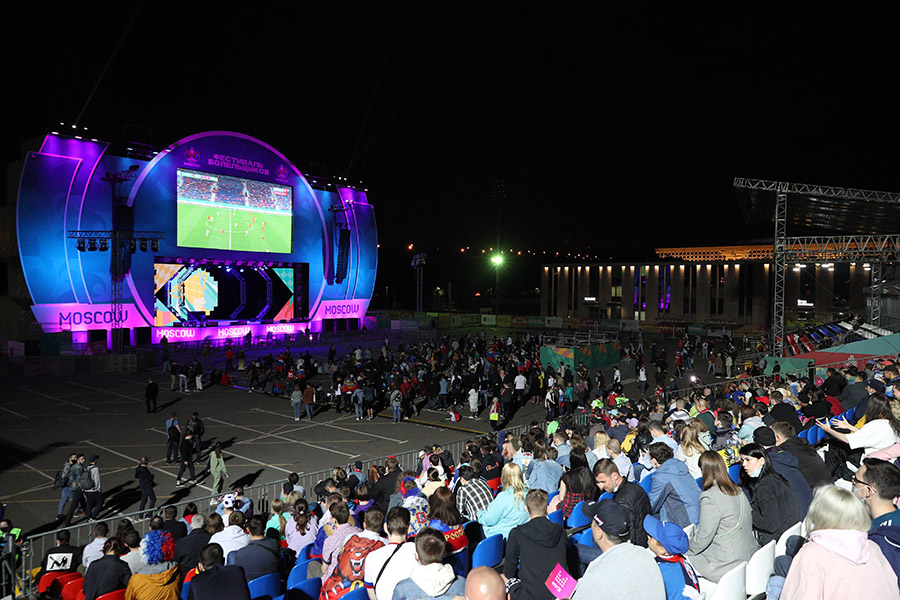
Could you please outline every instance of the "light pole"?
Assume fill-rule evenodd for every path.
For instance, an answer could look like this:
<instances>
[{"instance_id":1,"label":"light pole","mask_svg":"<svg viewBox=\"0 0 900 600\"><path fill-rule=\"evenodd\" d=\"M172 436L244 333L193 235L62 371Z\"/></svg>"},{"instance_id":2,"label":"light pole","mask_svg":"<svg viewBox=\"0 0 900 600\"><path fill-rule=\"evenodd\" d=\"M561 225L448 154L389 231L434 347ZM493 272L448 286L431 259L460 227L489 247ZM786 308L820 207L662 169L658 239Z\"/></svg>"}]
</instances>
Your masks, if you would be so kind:
<instances>
[{"instance_id":1,"label":"light pole","mask_svg":"<svg viewBox=\"0 0 900 600\"><path fill-rule=\"evenodd\" d=\"M504 261L502 254L496 254L490 259L495 271L495 284L494 288L495 304L495 315L499 315L500 311L500 300L499 277L499 273Z\"/></svg>"}]
</instances>

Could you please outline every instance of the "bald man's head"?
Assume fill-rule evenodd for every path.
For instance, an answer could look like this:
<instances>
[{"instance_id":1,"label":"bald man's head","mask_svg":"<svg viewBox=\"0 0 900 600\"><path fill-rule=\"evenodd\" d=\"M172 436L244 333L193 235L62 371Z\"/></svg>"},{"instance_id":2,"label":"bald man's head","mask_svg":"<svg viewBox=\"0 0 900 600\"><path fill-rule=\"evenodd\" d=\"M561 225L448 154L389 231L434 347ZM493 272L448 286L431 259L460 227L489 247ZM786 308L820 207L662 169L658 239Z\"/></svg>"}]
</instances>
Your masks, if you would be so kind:
<instances>
[{"instance_id":1,"label":"bald man's head","mask_svg":"<svg viewBox=\"0 0 900 600\"><path fill-rule=\"evenodd\" d=\"M479 567L470 571L466 579L465 592L466 600L506 600L507 596L504 583L499 574L494 570L488 567Z\"/></svg>"}]
</instances>

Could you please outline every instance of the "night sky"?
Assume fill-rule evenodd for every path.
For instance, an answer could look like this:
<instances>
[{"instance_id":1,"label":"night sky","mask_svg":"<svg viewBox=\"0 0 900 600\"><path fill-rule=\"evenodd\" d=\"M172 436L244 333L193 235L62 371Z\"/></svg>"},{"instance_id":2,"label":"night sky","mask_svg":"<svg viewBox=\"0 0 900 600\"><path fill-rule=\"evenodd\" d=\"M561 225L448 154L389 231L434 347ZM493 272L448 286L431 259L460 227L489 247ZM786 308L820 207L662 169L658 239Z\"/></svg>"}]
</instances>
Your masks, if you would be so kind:
<instances>
[{"instance_id":1,"label":"night sky","mask_svg":"<svg viewBox=\"0 0 900 600\"><path fill-rule=\"evenodd\" d=\"M896 21L877 14L793 19L783 16L648 14L624 19L599 8L505 3L360 10L350 4L313 8L305 3L140 3L83 3L54 8L32 2L19 22L7 23L6 60L12 109L6 117L5 162L21 158L20 144L77 118L95 136L121 143L126 124L149 128L158 148L204 130L232 130L252 135L276 147L302 169L313 162L368 188L380 224L380 273L376 291L410 306L413 277L407 243L432 255L428 286L458 279L460 302L484 285L481 249L496 245L499 218L501 246L524 252L508 264L505 287L512 292L536 286L539 263L550 256L583 253L620 261L653 257L653 247L733 243L770 237L769 227L750 228L741 223L731 179L738 176L900 191ZM503 178L509 197L499 207L490 199L490 180Z\"/></svg>"}]
</instances>

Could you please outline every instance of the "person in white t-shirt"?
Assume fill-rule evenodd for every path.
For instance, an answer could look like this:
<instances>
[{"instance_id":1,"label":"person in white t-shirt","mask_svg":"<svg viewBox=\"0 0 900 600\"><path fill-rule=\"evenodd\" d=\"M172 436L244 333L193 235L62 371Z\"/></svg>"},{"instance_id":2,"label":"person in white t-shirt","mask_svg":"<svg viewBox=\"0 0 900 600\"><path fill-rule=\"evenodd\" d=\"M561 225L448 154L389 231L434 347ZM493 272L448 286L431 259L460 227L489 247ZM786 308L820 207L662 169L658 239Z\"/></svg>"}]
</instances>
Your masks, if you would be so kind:
<instances>
[{"instance_id":1,"label":"person in white t-shirt","mask_svg":"<svg viewBox=\"0 0 900 600\"><path fill-rule=\"evenodd\" d=\"M385 521L385 530L388 535L388 545L371 552L366 556L364 564L364 583L370 600L392 599L395 586L401 581L409 578L413 568L417 563L415 551L415 542L406 542L410 529L410 511L398 505L390 510Z\"/></svg>"},{"instance_id":2,"label":"person in white t-shirt","mask_svg":"<svg viewBox=\"0 0 900 600\"><path fill-rule=\"evenodd\" d=\"M874 452L888 447L900 441L900 422L893 414L887 397L879 393L875 393L869 396L865 416L865 424L858 428L847 421L845 417L834 421L833 428L827 419L818 422L818 426L834 438L847 443L851 449L863 449L863 458ZM850 433L844 433L836 429L842 429Z\"/></svg>"}]
</instances>

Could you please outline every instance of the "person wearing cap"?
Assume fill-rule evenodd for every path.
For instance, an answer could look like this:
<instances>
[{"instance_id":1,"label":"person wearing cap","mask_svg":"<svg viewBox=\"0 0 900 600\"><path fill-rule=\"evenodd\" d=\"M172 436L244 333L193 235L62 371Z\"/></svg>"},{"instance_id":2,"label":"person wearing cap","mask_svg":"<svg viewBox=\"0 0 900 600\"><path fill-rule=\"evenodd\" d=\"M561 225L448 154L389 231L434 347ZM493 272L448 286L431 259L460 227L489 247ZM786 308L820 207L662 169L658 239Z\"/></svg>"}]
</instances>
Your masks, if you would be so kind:
<instances>
[{"instance_id":1,"label":"person wearing cap","mask_svg":"<svg viewBox=\"0 0 900 600\"><path fill-rule=\"evenodd\" d=\"M699 597L699 581L697 572L684 554L689 549L689 542L688 537L684 530L673 523L660 521L649 515L644 518L643 525L648 534L649 549L656 555L656 561L662 576L667 600L685 600Z\"/></svg>"},{"instance_id":2,"label":"person wearing cap","mask_svg":"<svg viewBox=\"0 0 900 600\"><path fill-rule=\"evenodd\" d=\"M666 600L666 591L661 573L651 555L645 549L628 542L629 529L627 516L620 506L610 499L604 499L599 501L586 503L582 506L583 513L591 519L591 530L594 543L603 553L590 562L573 595L571 600L595 600L631 598L640 598L644 600Z\"/></svg>"},{"instance_id":3,"label":"person wearing cap","mask_svg":"<svg viewBox=\"0 0 900 600\"><path fill-rule=\"evenodd\" d=\"M765 450L770 463L776 472L789 482L795 493L801 512L801 518L805 517L812 498L812 490L800 471L798 467L798 461L792 454L776 446L776 438L773 430L767 426L755 429L753 436L753 441Z\"/></svg>"}]
</instances>

